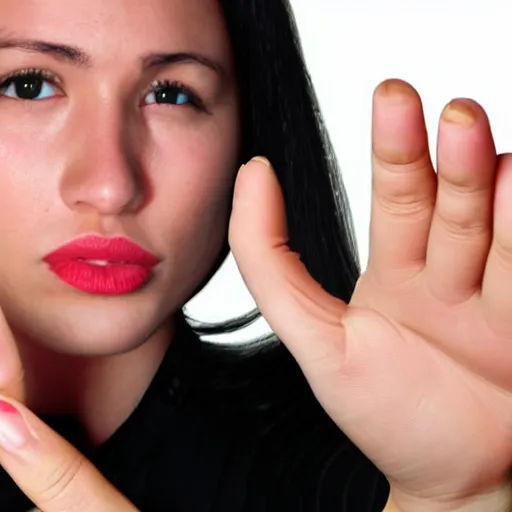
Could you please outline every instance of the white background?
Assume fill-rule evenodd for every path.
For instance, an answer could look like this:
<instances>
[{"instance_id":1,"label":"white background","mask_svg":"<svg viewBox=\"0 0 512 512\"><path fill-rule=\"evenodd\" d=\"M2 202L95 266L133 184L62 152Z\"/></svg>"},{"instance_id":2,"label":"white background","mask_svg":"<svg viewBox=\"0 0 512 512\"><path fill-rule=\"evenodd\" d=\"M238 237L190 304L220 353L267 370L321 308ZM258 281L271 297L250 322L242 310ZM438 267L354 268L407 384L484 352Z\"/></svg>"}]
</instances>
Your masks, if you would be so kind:
<instances>
[{"instance_id":1,"label":"white background","mask_svg":"<svg viewBox=\"0 0 512 512\"><path fill-rule=\"evenodd\" d=\"M490 118L499 152L512 151L512 2L490 0L291 0L302 39L305 56L338 159L354 217L362 266L366 264L368 252L368 234L370 207L370 137L372 92L378 83L393 76L404 79L416 87L423 99L434 158L437 122L443 106L453 97L471 97L484 106ZM244 313L255 305L243 283L231 257L207 288L188 304L187 312L195 318L206 321L216 321ZM267 329L265 322L261 322L246 333L248 337Z\"/></svg>"}]
</instances>

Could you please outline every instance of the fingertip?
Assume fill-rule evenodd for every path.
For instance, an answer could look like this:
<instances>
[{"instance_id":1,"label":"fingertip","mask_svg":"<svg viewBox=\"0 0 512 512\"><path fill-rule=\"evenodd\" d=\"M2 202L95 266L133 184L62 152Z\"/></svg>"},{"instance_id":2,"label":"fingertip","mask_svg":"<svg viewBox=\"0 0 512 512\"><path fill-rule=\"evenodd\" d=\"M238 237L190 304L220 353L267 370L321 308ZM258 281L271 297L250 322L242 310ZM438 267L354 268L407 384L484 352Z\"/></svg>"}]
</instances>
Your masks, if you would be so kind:
<instances>
[{"instance_id":1,"label":"fingertip","mask_svg":"<svg viewBox=\"0 0 512 512\"><path fill-rule=\"evenodd\" d=\"M401 79L391 78L383 81L375 88L374 95L374 99L384 98L388 100L391 99L400 101L414 99L418 100L420 98L419 94L411 84Z\"/></svg>"},{"instance_id":2,"label":"fingertip","mask_svg":"<svg viewBox=\"0 0 512 512\"><path fill-rule=\"evenodd\" d=\"M476 101L470 98L459 97L451 100L444 108L441 115L441 121L445 121L449 124L470 128L476 125L484 128L490 130L490 121L486 111L482 105ZM440 122L441 128L444 123Z\"/></svg>"},{"instance_id":3,"label":"fingertip","mask_svg":"<svg viewBox=\"0 0 512 512\"><path fill-rule=\"evenodd\" d=\"M408 164L425 157L428 152L428 137L421 98L414 88L405 81L397 79L390 79L379 85L375 92L372 116L372 147L374 155L378 161L386 164L401 165Z\"/></svg>"},{"instance_id":4,"label":"fingertip","mask_svg":"<svg viewBox=\"0 0 512 512\"><path fill-rule=\"evenodd\" d=\"M273 169L272 165L266 157L262 156L255 156L247 163L241 166L236 179L234 195L234 202L239 200L240 196L243 194L247 194L255 185L252 179L259 179L251 176L251 170L253 171L257 169L264 170Z\"/></svg>"},{"instance_id":5,"label":"fingertip","mask_svg":"<svg viewBox=\"0 0 512 512\"><path fill-rule=\"evenodd\" d=\"M235 186L233 201L233 210L230 222L229 236L230 244L235 245L237 239L265 240L269 237L286 232L286 218L284 201L281 186L270 162L266 157L256 156L241 168Z\"/></svg>"},{"instance_id":6,"label":"fingertip","mask_svg":"<svg viewBox=\"0 0 512 512\"><path fill-rule=\"evenodd\" d=\"M255 156L250 160L249 164L254 163L258 163L263 164L269 168L272 168L272 164L271 163L266 157L262 156Z\"/></svg>"},{"instance_id":7,"label":"fingertip","mask_svg":"<svg viewBox=\"0 0 512 512\"><path fill-rule=\"evenodd\" d=\"M468 127L473 126L478 118L478 112L477 110L470 100L459 98L461 99L455 99L449 102L442 111L442 119L450 123Z\"/></svg>"}]
</instances>

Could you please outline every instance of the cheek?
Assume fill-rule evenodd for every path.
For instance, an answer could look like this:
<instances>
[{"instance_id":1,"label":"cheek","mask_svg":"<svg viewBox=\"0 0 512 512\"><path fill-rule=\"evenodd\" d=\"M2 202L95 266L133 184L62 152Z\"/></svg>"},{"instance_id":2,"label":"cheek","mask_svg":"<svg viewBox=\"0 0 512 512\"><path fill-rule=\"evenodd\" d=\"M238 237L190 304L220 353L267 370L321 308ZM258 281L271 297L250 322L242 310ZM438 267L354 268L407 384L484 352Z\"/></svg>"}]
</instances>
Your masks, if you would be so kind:
<instances>
[{"instance_id":1,"label":"cheek","mask_svg":"<svg viewBox=\"0 0 512 512\"><path fill-rule=\"evenodd\" d=\"M53 159L48 145L29 133L11 130L4 130L0 129L0 228L1 232L19 230L24 231L24 236L30 233L31 226L38 226L42 220L42 214L49 212L56 199L55 194L52 190L56 190L56 186L53 182L56 176L54 170L48 167L50 161L57 165L57 160Z\"/></svg>"},{"instance_id":2,"label":"cheek","mask_svg":"<svg viewBox=\"0 0 512 512\"><path fill-rule=\"evenodd\" d=\"M170 252L177 268L198 274L197 279L209 270L227 234L228 217L231 207L231 194L238 166L239 145L237 136L238 130L235 124L226 122L224 126L212 123L200 129L188 131L176 129L173 133L167 132L167 137L155 139L150 167L151 181L154 187L154 196L148 208L147 226L158 226L159 244L166 253Z\"/></svg>"},{"instance_id":3,"label":"cheek","mask_svg":"<svg viewBox=\"0 0 512 512\"><path fill-rule=\"evenodd\" d=\"M55 195L58 188L59 171L66 156L63 148L68 147L69 143L65 137L66 110L53 100L38 103L30 101L26 104L2 98L0 102L0 201L2 205L0 216L0 223L9 215L9 210L16 211L16 221L30 217L35 214L40 215L56 205Z\"/></svg>"}]
</instances>

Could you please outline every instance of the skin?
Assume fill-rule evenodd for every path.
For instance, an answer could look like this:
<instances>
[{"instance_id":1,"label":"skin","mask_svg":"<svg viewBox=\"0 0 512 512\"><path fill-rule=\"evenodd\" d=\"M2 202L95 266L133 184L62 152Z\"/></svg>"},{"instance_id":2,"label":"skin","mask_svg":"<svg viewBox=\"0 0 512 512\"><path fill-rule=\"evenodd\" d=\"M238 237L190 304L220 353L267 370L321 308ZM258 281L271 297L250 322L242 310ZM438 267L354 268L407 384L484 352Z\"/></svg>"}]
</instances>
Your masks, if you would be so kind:
<instances>
[{"instance_id":1,"label":"skin","mask_svg":"<svg viewBox=\"0 0 512 512\"><path fill-rule=\"evenodd\" d=\"M130 411L147 386L172 330L171 315L208 269L223 239L229 208L228 185L234 180L238 128L234 77L225 87L211 85L213 117L202 117L183 108L161 111L153 106L140 109L140 96L151 79L136 73L136 56L147 51L202 45L231 70L229 47L215 3L204 0L125 0L74 2L47 0L19 2L4 0L0 8L0 20L16 30L84 46L96 61L88 73L50 61L66 78L67 95L44 105L23 105L0 99L0 122L2 212L0 216L4 259L0 262L1 304L5 317L0 315L0 392L13 411L0 402L0 463L42 511L131 511L135 510L86 460L35 415L41 405L73 412L83 419L92 438L102 439ZM244 280L268 323L296 358L317 397L329 415L377 465L392 483L388 512L510 512L512 505L509 475L512 459L512 318L512 211L508 205L512 187L512 155L497 157L487 116L477 103L459 98L445 108L439 123L437 175L430 160L422 105L416 90L400 80L388 80L375 91L373 115L373 189L370 261L349 305L327 294L308 274L297 255L289 250L283 196L270 164L260 158L241 168L237 176L228 239ZM129 235L164 258L154 282L145 292L123 299L104 300L73 292L54 279L39 261L45 252L77 235L92 231ZM105 369L133 375L135 359L141 368L133 387L122 392L105 379ZM110 411L110 425L98 425L98 413L116 398L123 402L124 411ZM54 383L69 384L74 392L45 403ZM75 382L61 370L63 361L83 371ZM42 56L20 54L9 58L34 59L28 66L44 66ZM44 364L57 373L52 383L41 379ZM99 399L109 383L111 394ZM200 85L213 79L201 74ZM42 357L34 366L34 354Z\"/></svg>"},{"instance_id":2,"label":"skin","mask_svg":"<svg viewBox=\"0 0 512 512\"><path fill-rule=\"evenodd\" d=\"M16 338L25 369L28 406L38 412L68 412L80 418L96 443L102 441L130 414L158 367L172 334L172 312L181 307L211 267L226 236L232 184L237 170L238 144L238 104L231 50L218 4L207 0L153 0L147 3L134 0L71 2L56 0L5 0L0 5L0 40L28 38L76 46L88 55L89 63L80 65L51 54L11 49L0 49L0 80L16 71L34 67L53 73L38 101L22 101L4 95L0 97L0 235L2 255L0 263L0 304ZM49 252L83 234L119 235L127 237L162 258L151 283L140 293L107 299L79 292L56 278L41 260ZM191 105L157 104L149 89L154 80L179 81L195 92L206 106L207 112L195 110ZM222 70L220 74L199 63L180 63L143 70L140 61L146 54L194 52L215 61Z\"/></svg>"}]
</instances>

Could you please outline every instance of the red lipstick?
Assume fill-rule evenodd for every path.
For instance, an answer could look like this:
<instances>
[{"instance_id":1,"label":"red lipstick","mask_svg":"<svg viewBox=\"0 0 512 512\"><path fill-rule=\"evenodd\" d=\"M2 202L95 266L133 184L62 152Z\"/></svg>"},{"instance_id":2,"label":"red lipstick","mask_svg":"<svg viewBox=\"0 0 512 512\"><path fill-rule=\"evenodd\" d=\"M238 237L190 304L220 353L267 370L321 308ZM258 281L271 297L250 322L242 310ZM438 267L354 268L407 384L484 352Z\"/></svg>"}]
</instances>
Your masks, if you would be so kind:
<instances>
[{"instance_id":1,"label":"red lipstick","mask_svg":"<svg viewBox=\"0 0 512 512\"><path fill-rule=\"evenodd\" d=\"M122 295L132 293L142 288L151 278L153 269L160 261L156 256L143 249L136 244L122 237L113 238L97 236L87 236L78 239L61 247L44 257L43 261L49 265L51 271L66 283L75 288L88 293L106 295Z\"/></svg>"}]
</instances>

